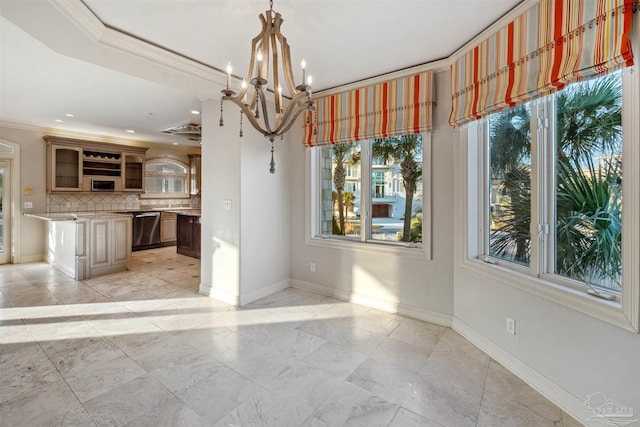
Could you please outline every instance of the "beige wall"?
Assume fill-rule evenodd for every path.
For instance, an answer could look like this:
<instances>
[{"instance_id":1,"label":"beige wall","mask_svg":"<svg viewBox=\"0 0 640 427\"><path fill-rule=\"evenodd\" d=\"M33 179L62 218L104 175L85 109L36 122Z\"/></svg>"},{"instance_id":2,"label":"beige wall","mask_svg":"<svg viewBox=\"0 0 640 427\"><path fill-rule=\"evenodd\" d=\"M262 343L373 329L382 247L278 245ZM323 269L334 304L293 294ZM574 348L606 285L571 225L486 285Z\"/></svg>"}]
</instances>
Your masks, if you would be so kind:
<instances>
[{"instance_id":1,"label":"beige wall","mask_svg":"<svg viewBox=\"0 0 640 427\"><path fill-rule=\"evenodd\" d=\"M18 211L20 216L19 220L20 224L16 238L19 239L19 253L15 254L18 262L32 262L44 259L45 243L45 227L42 221L22 216L26 212L44 212L46 208L45 155L45 143L42 138L43 134L36 131L11 128L0 126L0 138L19 145L20 149L20 158L16 163L20 170L19 179L20 194L17 200L12 200L19 205ZM33 196L25 196L23 189L28 186L33 187ZM33 208L24 210L24 202L33 202Z\"/></svg>"},{"instance_id":2,"label":"beige wall","mask_svg":"<svg viewBox=\"0 0 640 427\"><path fill-rule=\"evenodd\" d=\"M391 310L396 309L411 316L446 324L450 322L453 311L452 261L453 253L453 219L451 214L453 193L453 173L452 164L454 132L447 122L451 106L448 72L436 74L436 92L439 96L434 109L434 126L431 138L431 163L423 168L431 174L432 202L425 205L424 210L431 210L432 259L411 257L399 250L392 253L382 253L364 244L355 249L328 248L305 244L306 233L305 222L307 216L307 167L306 150L302 148L300 130L291 131L289 151L291 167L291 278L294 285L307 288ZM317 271L311 272L309 266L311 262L315 263Z\"/></svg>"}]
</instances>

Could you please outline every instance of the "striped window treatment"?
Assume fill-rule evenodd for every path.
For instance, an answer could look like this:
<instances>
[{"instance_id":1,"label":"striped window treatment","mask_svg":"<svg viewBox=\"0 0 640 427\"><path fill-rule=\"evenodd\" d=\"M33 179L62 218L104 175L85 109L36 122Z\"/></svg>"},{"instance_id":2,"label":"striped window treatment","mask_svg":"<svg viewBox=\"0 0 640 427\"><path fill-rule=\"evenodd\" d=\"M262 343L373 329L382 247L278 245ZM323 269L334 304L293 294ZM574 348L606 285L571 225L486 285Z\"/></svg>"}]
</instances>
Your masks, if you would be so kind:
<instances>
[{"instance_id":1,"label":"striped window treatment","mask_svg":"<svg viewBox=\"0 0 640 427\"><path fill-rule=\"evenodd\" d=\"M432 131L433 73L428 71L413 75L336 94L323 97L316 100L315 110L307 120L306 115L304 122L303 145L310 147L331 144L349 143L367 139L411 134Z\"/></svg>"},{"instance_id":2,"label":"striped window treatment","mask_svg":"<svg viewBox=\"0 0 640 427\"><path fill-rule=\"evenodd\" d=\"M623 67L634 65L630 37L632 23L640 14L634 14L640 7L637 0L541 0L536 5L468 52L451 65L452 85L452 110L449 121L452 126L459 126L497 111L504 110L561 89L569 83L598 75L602 75Z\"/></svg>"}]
</instances>

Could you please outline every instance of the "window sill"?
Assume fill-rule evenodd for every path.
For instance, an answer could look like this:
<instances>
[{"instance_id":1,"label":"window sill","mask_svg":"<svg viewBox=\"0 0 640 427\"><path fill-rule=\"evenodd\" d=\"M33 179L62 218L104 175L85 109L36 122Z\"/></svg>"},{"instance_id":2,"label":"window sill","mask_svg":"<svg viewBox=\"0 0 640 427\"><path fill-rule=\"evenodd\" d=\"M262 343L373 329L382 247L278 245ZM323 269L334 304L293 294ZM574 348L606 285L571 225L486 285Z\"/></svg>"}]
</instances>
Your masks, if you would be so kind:
<instances>
[{"instance_id":1,"label":"window sill","mask_svg":"<svg viewBox=\"0 0 640 427\"><path fill-rule=\"evenodd\" d=\"M356 240L335 238L307 237L306 241L306 245L313 246L344 250L382 253L392 255L401 256L405 258L410 258L424 260L429 260L425 247L410 247L401 243L397 243L370 241L364 242Z\"/></svg>"},{"instance_id":2,"label":"window sill","mask_svg":"<svg viewBox=\"0 0 640 427\"><path fill-rule=\"evenodd\" d=\"M462 267L475 273L480 273L487 277L498 280L503 284L511 286L590 316L627 330L636 332L629 320L623 315L621 303L617 301L608 301L588 294L580 290L567 287L542 279L533 277L498 265L486 263L479 259L467 259L462 262Z\"/></svg>"}]
</instances>

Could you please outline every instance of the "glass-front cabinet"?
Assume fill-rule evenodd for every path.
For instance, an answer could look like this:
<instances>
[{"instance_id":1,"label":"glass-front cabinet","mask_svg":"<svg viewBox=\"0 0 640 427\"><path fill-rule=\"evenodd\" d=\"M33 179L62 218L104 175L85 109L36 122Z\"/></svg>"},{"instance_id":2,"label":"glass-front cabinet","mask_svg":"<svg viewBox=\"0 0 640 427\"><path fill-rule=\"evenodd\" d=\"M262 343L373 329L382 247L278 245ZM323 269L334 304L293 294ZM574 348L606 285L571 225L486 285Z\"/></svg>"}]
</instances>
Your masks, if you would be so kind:
<instances>
[{"instance_id":1,"label":"glass-front cabinet","mask_svg":"<svg viewBox=\"0 0 640 427\"><path fill-rule=\"evenodd\" d=\"M136 192L141 193L145 191L144 167L147 148L73 139L51 136L44 136L47 146L47 192L92 192L97 191L126 192Z\"/></svg>"},{"instance_id":2,"label":"glass-front cabinet","mask_svg":"<svg viewBox=\"0 0 640 427\"><path fill-rule=\"evenodd\" d=\"M81 160L82 156L82 148L76 147L63 146L55 144L51 144L48 151L50 151L50 170L49 174L50 182L50 191L82 191L82 164Z\"/></svg>"},{"instance_id":3,"label":"glass-front cabinet","mask_svg":"<svg viewBox=\"0 0 640 427\"><path fill-rule=\"evenodd\" d=\"M144 192L144 186L145 182L144 175L144 167L145 155L125 154L124 157L124 191L139 192Z\"/></svg>"}]
</instances>

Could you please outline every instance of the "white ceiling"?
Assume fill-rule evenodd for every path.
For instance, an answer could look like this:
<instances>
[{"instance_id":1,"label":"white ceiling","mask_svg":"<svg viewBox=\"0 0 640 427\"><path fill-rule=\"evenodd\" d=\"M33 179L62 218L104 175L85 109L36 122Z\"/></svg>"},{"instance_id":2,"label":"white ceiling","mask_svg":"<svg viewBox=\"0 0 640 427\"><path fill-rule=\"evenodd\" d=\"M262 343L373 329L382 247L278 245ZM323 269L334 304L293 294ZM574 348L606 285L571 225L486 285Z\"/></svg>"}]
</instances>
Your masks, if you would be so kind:
<instances>
[{"instance_id":1,"label":"white ceiling","mask_svg":"<svg viewBox=\"0 0 640 427\"><path fill-rule=\"evenodd\" d=\"M250 41L260 30L258 15L270 7L267 0L83 0L0 0L0 122L83 132L152 142L190 144L185 139L160 133L166 128L200 120L190 111L200 109L200 99L217 98L225 77L220 72L231 61L236 76L245 76L248 65ZM315 92L401 69L446 58L522 1L510 0L274 0L274 9L284 17L282 31L290 43L293 64L306 60ZM136 130L134 135L126 133L127 129Z\"/></svg>"}]
</instances>

